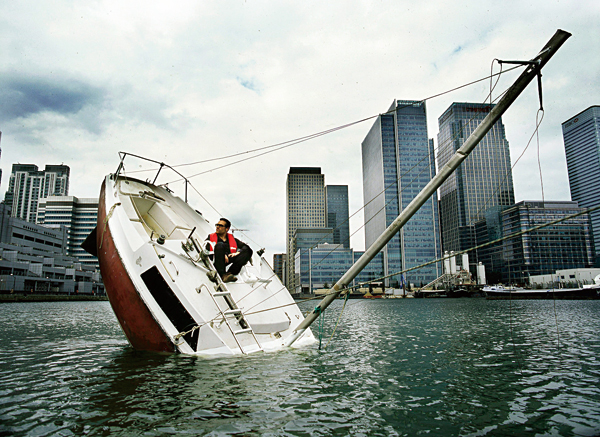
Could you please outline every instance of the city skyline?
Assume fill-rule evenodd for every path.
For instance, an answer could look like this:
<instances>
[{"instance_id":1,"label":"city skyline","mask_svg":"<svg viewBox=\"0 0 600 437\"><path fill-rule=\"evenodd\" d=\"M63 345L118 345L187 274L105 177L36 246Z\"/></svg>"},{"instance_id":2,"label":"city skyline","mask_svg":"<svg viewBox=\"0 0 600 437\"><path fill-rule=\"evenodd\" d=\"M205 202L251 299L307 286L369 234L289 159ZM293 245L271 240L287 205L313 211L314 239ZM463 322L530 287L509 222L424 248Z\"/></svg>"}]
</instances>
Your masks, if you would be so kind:
<instances>
[{"instance_id":1,"label":"city skyline","mask_svg":"<svg viewBox=\"0 0 600 437\"><path fill-rule=\"evenodd\" d=\"M600 62L597 52L599 5L589 0L572 4L539 2L514 5L463 2L418 4L397 2L384 7L370 2L328 2L324 4L282 4L272 8L260 3L227 2L211 4L181 3L177 5L79 4L72 7L40 0L33 9L26 3L5 3L0 8L3 25L0 32L4 56L0 61L0 88L5 104L0 108L3 180L2 197L12 162L63 162L72 168L73 193L79 197L97 197L105 175L116 170L119 150L139 154L170 164L188 164L260 148L323 131L376 115L395 97L418 100L442 94L427 101L429 134L437 134L436 119L453 101L484 102L492 84L488 79L446 95L442 93L501 70L493 59L532 59L559 27L573 34L543 71L544 118L540 130L540 155L546 198L568 199L567 173L559 124L597 102L600 84L596 80ZM191 203L211 221L225 215L246 232L253 247L267 247L268 254L285 252L285 214L284 210L285 192L280 187L289 166L320 165L330 184L348 184L351 214L362 206L360 143L370 125L369 121L233 166L207 172L245 156L178 168L186 177L205 172L191 180L219 214L193 192ZM532 84L503 117L513 156L519 156L534 131L539 104L536 85ZM515 170L515 200L540 198L536 144L532 143ZM507 66L491 98L495 99L522 69L506 72ZM363 231L352 236L351 246L357 250L364 246ZM363 224L359 213L350 222L351 233ZM177 194L183 196L182 187L173 186ZM141 170L138 165L127 168L130 172ZM139 173L141 179L154 174Z\"/></svg>"},{"instance_id":2,"label":"city skyline","mask_svg":"<svg viewBox=\"0 0 600 437\"><path fill-rule=\"evenodd\" d=\"M324 176L321 172L321 168L316 167L312 168L290 168L290 172L288 175L288 193L291 193L290 188L290 175L300 175L299 179L306 179L306 175L316 175L318 172L319 181L316 182L320 186L319 197L323 197L325 204L325 209L321 212L319 205L324 202L317 202L316 204L312 201L307 203L306 201L300 202L297 211L304 212L310 209L315 209L315 216L322 216L324 224L315 224L314 227L322 227L324 231L326 227L334 228L330 224L331 216L330 207L329 203L336 204L334 208L339 209L341 206L335 203L347 204L347 185L325 185ZM459 131L456 127L449 129L447 121L450 120L453 124L460 123L460 129L464 135L458 135L458 137L466 137L474 128L479 123L481 118L485 116L489 109L485 109L490 105L463 103L453 103L439 118L440 128L440 132L438 135L438 141L443 145L438 149L444 151L444 143L449 141L448 138L447 132L457 132ZM392 131L391 129L390 133L393 137L395 134L394 123L399 124L403 122L413 125L418 123L414 121L408 121L408 118L413 118L418 119L417 114L412 107L421 107L423 122L426 120L426 114L424 106L421 102L395 100L392 106L388 111L388 113L396 115L389 115L383 116L390 118ZM10 186L15 187L15 173L24 172L28 178L29 177L28 173L32 173L36 178L47 179L47 175L44 174L60 170L62 172L66 171L67 179L58 185L68 187L68 175L70 170L69 167L62 165L46 165L44 171L38 171L37 165L31 164L13 164L13 174L11 174L11 182ZM504 127L501 120L499 120L495 128L492 129L490 136L499 138L502 145L501 149L506 149L503 156L506 161L502 166L495 165L492 167L506 170L509 168L510 160L508 149L508 143L504 135ZM565 126L569 127L576 124L576 122L582 121L582 122L591 120L594 127L597 118L596 114L598 106L594 106L585 110L563 123L563 130L568 133L570 129L565 129ZM494 144L498 142L498 140L492 140L486 137L486 139L482 140L482 145L477 149L473 159L477 158L478 153L482 154L485 152L488 162L490 159L490 151L485 149L490 147L490 145L495 148ZM514 195L510 194L498 194L499 198L506 198L505 206L512 206L514 203ZM311 227L313 224L311 220L305 221L299 220L297 229L304 227ZM413 148L404 152L411 152L404 156L403 160L407 162L411 166L409 161L406 161L410 157L418 159L418 156L413 153ZM428 143L428 146L426 154L433 155L433 140L425 140ZM416 187L409 187L413 191L407 190L410 195L407 201L409 201L418 190ZM454 137L454 140L459 142L455 145L449 148L453 149L445 155L460 147L461 140ZM298 201L298 198L289 197L288 200L288 211L291 204ZM442 152L437 158L442 160L437 162L440 166L444 164L444 159L443 154L446 152ZM512 179L510 172L506 182L512 193L512 187L510 187ZM342 215L346 218L348 214L347 207L340 209L340 212L343 211ZM307 181L301 180L296 188L302 189L306 182ZM408 132L404 134L399 127L398 130L398 138L403 135L410 136ZM468 180L469 178L473 179L473 175L470 176L463 174L461 178ZM458 250L465 249L462 247L458 247L454 248L444 248L447 250ZM478 169L476 173L479 174L487 174L488 172ZM382 121L378 121L379 125L376 123L372 129L378 126L381 130ZM476 112L475 116L472 114L461 114L466 111L469 112ZM426 131L426 127L424 127L424 137L426 139L428 136ZM395 114L401 110L404 109L405 114ZM465 169L471 169L472 165L464 165ZM399 185L403 185L402 178L398 179ZM411 179L413 177L409 174L403 178ZM406 120L401 120L401 115L405 115ZM568 148L568 142L565 138L565 147ZM501 174L496 178L498 181L502 179ZM329 243L338 243L342 241L332 241ZM478 205L474 210L472 206L473 211L480 209ZM400 266L397 266L395 270L401 270ZM399 118L398 122L394 122L395 118ZM417 130L423 130L421 127L417 127ZM466 204L464 209L470 209ZM386 199L386 203L389 203L390 199ZM493 192L494 183L491 183ZM469 125L470 122L474 123L473 126ZM490 185L489 180L485 184ZM62 200L59 196L56 200ZM369 199L365 199L365 202L369 202ZM408 110L405 108L412 109L412 112ZM332 195L328 194L331 189ZM338 234L337 239L339 240L340 236ZM589 117L587 112L591 112ZM492 207L497 206L494 203ZM371 221L368 218L366 222ZM328 240L323 240L321 242L325 242ZM294 253L298 248L296 246ZM414 143L406 143L410 145ZM575 146L571 145L571 149ZM404 174L404 170L400 173ZM392 221L395 217L391 217ZM572 180L570 185L573 185ZM393 214L397 215L397 212ZM429 258L426 261L433 258ZM473 245L467 246L472 247ZM461 115L456 115L460 113ZM400 190L401 192L405 190Z\"/></svg>"},{"instance_id":3,"label":"city skyline","mask_svg":"<svg viewBox=\"0 0 600 437\"><path fill-rule=\"evenodd\" d=\"M567 200L571 200L571 196L567 196L567 198L556 198L550 199L547 195L546 198L547 199L555 201ZM38 166L34 164L12 164L18 167L23 166L28 166L32 167L32 172L34 167ZM365 234L355 229L352 229L348 232L352 233L365 235ZM597 105L593 105L593 106L584 110L580 111L577 115L583 113L592 108L597 107ZM436 160L438 159L439 151L439 145L436 144ZM57 167L69 167L62 165L58 166L56 165L50 165L50 168ZM568 121L577 118L574 116L569 118L570 119L565 122L561 124L565 125ZM353 248L356 250L360 250L364 247L360 244L357 248ZM515 201L528 200L537 200L532 198L527 199L518 199ZM343 185L331 185L334 186L344 186L347 190L348 185ZM357 211L349 211L350 215L351 215ZM275 253L274 249L268 251ZM456 101L453 105L458 103ZM8 182L6 185L9 186ZM464 104L469 104L468 102ZM541 196L538 197L541 199ZM439 137L439 131L438 134ZM45 166L48 167L48 165ZM3 194L6 195L6 193Z\"/></svg>"}]
</instances>

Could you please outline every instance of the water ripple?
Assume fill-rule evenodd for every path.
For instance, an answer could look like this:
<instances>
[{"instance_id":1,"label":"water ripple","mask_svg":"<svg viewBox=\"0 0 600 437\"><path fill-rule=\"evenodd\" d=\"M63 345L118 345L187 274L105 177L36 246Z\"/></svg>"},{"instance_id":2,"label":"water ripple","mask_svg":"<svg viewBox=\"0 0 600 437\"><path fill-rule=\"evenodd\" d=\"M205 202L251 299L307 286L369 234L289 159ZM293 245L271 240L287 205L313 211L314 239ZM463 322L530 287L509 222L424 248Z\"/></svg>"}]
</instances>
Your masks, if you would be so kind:
<instances>
[{"instance_id":1,"label":"water ripple","mask_svg":"<svg viewBox=\"0 0 600 437\"><path fill-rule=\"evenodd\" d=\"M50 303L4 304L0 306L0 435L71 436L161 436L165 435L248 436L383 436L446 435L485 436L508 435L596 435L600 433L600 302L562 301L555 304L550 301L488 301L476 299L350 301L334 337L325 350L314 347L246 357L205 359L178 355L168 356L135 352L128 345L107 303ZM331 333L342 303L336 302L325 315L325 334Z\"/></svg>"}]
</instances>

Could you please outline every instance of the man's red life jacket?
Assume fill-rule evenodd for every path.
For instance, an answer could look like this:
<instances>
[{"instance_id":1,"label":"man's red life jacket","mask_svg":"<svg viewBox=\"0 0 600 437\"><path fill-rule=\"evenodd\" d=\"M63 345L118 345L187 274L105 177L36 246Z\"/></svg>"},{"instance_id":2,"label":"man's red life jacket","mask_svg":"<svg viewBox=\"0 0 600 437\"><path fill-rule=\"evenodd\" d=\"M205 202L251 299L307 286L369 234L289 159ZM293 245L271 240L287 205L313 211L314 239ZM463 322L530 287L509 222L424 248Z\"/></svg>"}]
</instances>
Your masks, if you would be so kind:
<instances>
[{"instance_id":1,"label":"man's red life jacket","mask_svg":"<svg viewBox=\"0 0 600 437\"><path fill-rule=\"evenodd\" d=\"M237 244L232 234L228 233L227 233L230 249L230 253L236 253L237 251ZM215 233L213 233L209 235L210 241L214 244L216 244L219 240L219 236Z\"/></svg>"}]
</instances>

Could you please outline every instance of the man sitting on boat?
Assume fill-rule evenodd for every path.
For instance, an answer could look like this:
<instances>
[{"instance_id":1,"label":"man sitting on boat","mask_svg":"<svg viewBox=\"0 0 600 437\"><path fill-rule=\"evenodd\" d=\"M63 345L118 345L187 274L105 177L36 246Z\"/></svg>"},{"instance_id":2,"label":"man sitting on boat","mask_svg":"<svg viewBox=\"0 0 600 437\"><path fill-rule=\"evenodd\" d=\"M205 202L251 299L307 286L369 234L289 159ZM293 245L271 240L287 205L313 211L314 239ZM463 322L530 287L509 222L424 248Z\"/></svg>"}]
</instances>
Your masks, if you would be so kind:
<instances>
[{"instance_id":1,"label":"man sitting on boat","mask_svg":"<svg viewBox=\"0 0 600 437\"><path fill-rule=\"evenodd\" d=\"M224 282L233 282L237 280L236 275L240 272L242 267L250 260L253 252L249 246L236 238L228 232L230 228L231 224L229 220L222 217L216 225L216 232L209 235L208 240L213 244L214 258L214 266ZM225 270L229 264L229 269Z\"/></svg>"}]
</instances>

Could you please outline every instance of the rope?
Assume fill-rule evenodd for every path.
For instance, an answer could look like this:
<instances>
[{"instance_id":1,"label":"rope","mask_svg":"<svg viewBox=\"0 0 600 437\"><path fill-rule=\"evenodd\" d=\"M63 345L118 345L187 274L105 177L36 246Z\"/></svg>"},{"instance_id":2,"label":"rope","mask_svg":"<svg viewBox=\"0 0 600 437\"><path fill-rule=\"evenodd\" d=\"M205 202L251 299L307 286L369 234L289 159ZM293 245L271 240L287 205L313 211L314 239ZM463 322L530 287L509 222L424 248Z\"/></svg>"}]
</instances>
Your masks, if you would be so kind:
<instances>
[{"instance_id":1,"label":"rope","mask_svg":"<svg viewBox=\"0 0 600 437\"><path fill-rule=\"evenodd\" d=\"M540 130L536 129L537 155L538 164L540 180L541 192L542 198L542 202L545 202L544 189L542 170L540 154L539 131ZM556 308L556 298L555 294L554 287L552 292L553 300L553 306L557 338L557 349L559 352L559 357L561 357L560 352L560 338L559 327ZM537 122L541 111L542 120L545 113L541 106L536 115L536 124ZM541 120L538 122L541 123Z\"/></svg>"},{"instance_id":2,"label":"rope","mask_svg":"<svg viewBox=\"0 0 600 437\"><path fill-rule=\"evenodd\" d=\"M316 306L318 307L315 307L314 312L319 314L318 334L319 342L319 350L321 350L322 343L322 339L324 327L324 312L322 311L320 306Z\"/></svg>"},{"instance_id":3,"label":"rope","mask_svg":"<svg viewBox=\"0 0 600 437\"><path fill-rule=\"evenodd\" d=\"M350 294L348 291L345 295L345 298L344 303L337 320L333 331L324 349L326 349L328 345L333 337L338 326L340 320L343 313Z\"/></svg>"},{"instance_id":4,"label":"rope","mask_svg":"<svg viewBox=\"0 0 600 437\"><path fill-rule=\"evenodd\" d=\"M544 117L544 113L542 111L542 118L538 121L536 115L536 127L533 133L529 139L524 149L511 167L511 171L506 173L492 194L488 197L483 205L479 209L474 217L472 215L471 220L478 218L487 207L488 203L495 197L499 190L499 189L503 187L509 176L512 172L523 156L528 149L533 139L539 132L539 128ZM539 158L539 151L538 152L538 160ZM539 149L539 143L537 148ZM542 191L542 197L543 195L543 189ZM540 173L541 175L541 168ZM538 113L539 116L539 110ZM539 136L538 139L539 142Z\"/></svg>"},{"instance_id":5,"label":"rope","mask_svg":"<svg viewBox=\"0 0 600 437\"><path fill-rule=\"evenodd\" d=\"M116 203L112 206L104 220L104 224L101 236L101 242L98 248L99 249L101 249L103 242L103 237L106 229L108 225L108 222L111 217L116 206L118 206L122 204L119 202L117 203Z\"/></svg>"},{"instance_id":6,"label":"rope","mask_svg":"<svg viewBox=\"0 0 600 437\"><path fill-rule=\"evenodd\" d=\"M177 343L177 339L178 341L180 338L185 336L185 335L193 333L195 330L199 329L207 323L203 323L205 324L197 325L196 325L191 329L187 331L181 332L174 336L173 340L175 345L178 346L182 344L184 343Z\"/></svg>"},{"instance_id":7,"label":"rope","mask_svg":"<svg viewBox=\"0 0 600 437\"><path fill-rule=\"evenodd\" d=\"M521 357L516 347L513 334L512 311L512 293L509 293L509 324L511 339L513 345L513 349L519 369L520 374L523 375L521 360Z\"/></svg>"},{"instance_id":8,"label":"rope","mask_svg":"<svg viewBox=\"0 0 600 437\"><path fill-rule=\"evenodd\" d=\"M224 159L226 159L246 154L272 149L262 153L211 169L189 176L188 179L236 164L252 159L307 141L341 130L386 114L394 112L396 110L370 116L329 129L294 139L255 149L215 158L189 163L180 164L172 166L173 168L177 167L193 165ZM480 79L475 80L470 82L440 93L432 95L421 100L423 102L442 96L489 79L492 77L498 76L523 66L516 66L509 69L495 73ZM155 169L132 171L131 173L150 171L155 171ZM171 181L168 183L176 182L182 179Z\"/></svg>"},{"instance_id":9,"label":"rope","mask_svg":"<svg viewBox=\"0 0 600 437\"><path fill-rule=\"evenodd\" d=\"M223 159L273 148L282 146L275 149L264 152L257 155L199 173L193 175L188 178L190 178L251 159L276 151L343 129L372 119L382 115L395 112L398 108L394 109L384 113L367 117L360 120L349 123L316 133L272 145L218 158L172 166L175 167L196 164ZM492 87L490 83L490 101L492 100L491 93L496 86L501 75L512 70L521 67L517 66L502 72L502 66L500 72L494 74L492 69L491 75L468 83L444 92L430 96L421 100L423 102L474 84L479 82L497 77L496 83ZM189 184L196 193L216 212L220 214L217 210L190 182ZM398 180L393 182L390 186L398 181L426 158L430 157L430 153L417 163L408 171L398 177ZM423 169L408 185L402 187L401 192L408 188L413 182L425 169ZM350 216L347 221L371 202L375 200L377 196L364 206ZM363 225L351 234L349 238L354 235L366 225ZM386 187L379 195L383 195L389 187ZM243 233L244 235L255 243L252 239ZM169 182L169 183L181 180L181 179Z\"/></svg>"}]
</instances>

